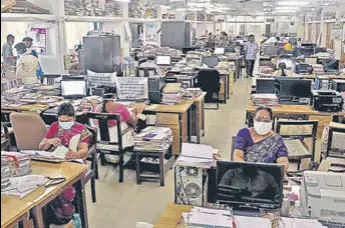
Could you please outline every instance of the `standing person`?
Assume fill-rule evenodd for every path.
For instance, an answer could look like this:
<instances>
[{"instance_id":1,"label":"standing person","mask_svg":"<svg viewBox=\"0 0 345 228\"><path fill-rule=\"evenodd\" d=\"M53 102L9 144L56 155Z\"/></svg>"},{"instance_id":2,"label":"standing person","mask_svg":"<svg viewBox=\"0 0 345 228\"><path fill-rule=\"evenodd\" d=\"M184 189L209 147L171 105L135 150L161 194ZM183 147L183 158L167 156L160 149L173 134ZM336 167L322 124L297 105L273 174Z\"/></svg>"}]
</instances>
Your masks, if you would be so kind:
<instances>
[{"instance_id":1,"label":"standing person","mask_svg":"<svg viewBox=\"0 0 345 228\"><path fill-rule=\"evenodd\" d=\"M26 37L22 39L24 40L23 41L26 47L27 51L28 52L33 56L37 58L38 60L38 55L36 51L33 48L32 50L33 39L30 37ZM37 79L39 79L41 75L45 74L44 73L42 69L40 62L39 64L40 68L36 72Z\"/></svg>"},{"instance_id":2,"label":"standing person","mask_svg":"<svg viewBox=\"0 0 345 228\"><path fill-rule=\"evenodd\" d=\"M13 49L12 47L14 43L15 38L12 34L8 34L10 35L7 35L7 42L2 46L2 50L3 62L10 65L15 66L16 64L16 56L13 55Z\"/></svg>"},{"instance_id":3,"label":"standing person","mask_svg":"<svg viewBox=\"0 0 345 228\"><path fill-rule=\"evenodd\" d=\"M39 62L37 58L32 55L31 54L31 53L27 51L25 44L21 42L15 45L18 55L21 55L17 62L17 67L16 74L17 78L21 78L23 83L23 84L28 85L37 83L36 71L40 69Z\"/></svg>"},{"instance_id":4,"label":"standing person","mask_svg":"<svg viewBox=\"0 0 345 228\"><path fill-rule=\"evenodd\" d=\"M247 76L253 77L253 72L256 59L256 56L259 51L259 46L255 41L255 37L254 35L250 35L247 42L244 47L246 62L246 68Z\"/></svg>"}]
</instances>

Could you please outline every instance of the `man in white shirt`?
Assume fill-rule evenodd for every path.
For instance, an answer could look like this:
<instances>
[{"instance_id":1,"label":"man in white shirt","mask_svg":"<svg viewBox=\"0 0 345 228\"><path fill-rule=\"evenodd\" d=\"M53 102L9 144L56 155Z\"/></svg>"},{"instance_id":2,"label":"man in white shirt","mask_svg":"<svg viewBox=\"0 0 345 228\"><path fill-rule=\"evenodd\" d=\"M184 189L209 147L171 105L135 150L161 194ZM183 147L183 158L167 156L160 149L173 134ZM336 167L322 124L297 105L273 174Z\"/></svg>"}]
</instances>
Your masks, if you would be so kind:
<instances>
[{"instance_id":1,"label":"man in white shirt","mask_svg":"<svg viewBox=\"0 0 345 228\"><path fill-rule=\"evenodd\" d=\"M16 72L17 78L19 78L22 80L23 84L28 85L37 83L36 71L40 68L38 59L35 56L31 55L31 52L27 51L25 44L22 42L15 45L17 52L20 56L20 57L17 62L17 68Z\"/></svg>"},{"instance_id":2,"label":"man in white shirt","mask_svg":"<svg viewBox=\"0 0 345 228\"><path fill-rule=\"evenodd\" d=\"M255 41L255 37L254 35L250 35L248 39L248 42L246 43L244 48L246 61L246 70L247 76L253 77L253 71L256 59L257 54L259 51L259 46Z\"/></svg>"}]
</instances>

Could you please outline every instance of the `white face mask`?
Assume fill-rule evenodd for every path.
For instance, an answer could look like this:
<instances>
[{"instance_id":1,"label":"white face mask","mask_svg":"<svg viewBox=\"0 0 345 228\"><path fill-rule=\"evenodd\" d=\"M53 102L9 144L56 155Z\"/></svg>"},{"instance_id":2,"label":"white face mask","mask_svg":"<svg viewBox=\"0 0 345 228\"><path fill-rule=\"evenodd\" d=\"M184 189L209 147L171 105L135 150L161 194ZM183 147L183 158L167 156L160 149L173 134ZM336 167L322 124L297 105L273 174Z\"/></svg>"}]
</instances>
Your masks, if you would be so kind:
<instances>
[{"instance_id":1,"label":"white face mask","mask_svg":"<svg viewBox=\"0 0 345 228\"><path fill-rule=\"evenodd\" d=\"M74 121L64 122L59 121L59 125L62 129L67 130L71 129L74 124Z\"/></svg>"},{"instance_id":2,"label":"white face mask","mask_svg":"<svg viewBox=\"0 0 345 228\"><path fill-rule=\"evenodd\" d=\"M272 129L272 122L258 122L254 121L254 129L257 134L261 135L265 135L269 133Z\"/></svg>"}]
</instances>

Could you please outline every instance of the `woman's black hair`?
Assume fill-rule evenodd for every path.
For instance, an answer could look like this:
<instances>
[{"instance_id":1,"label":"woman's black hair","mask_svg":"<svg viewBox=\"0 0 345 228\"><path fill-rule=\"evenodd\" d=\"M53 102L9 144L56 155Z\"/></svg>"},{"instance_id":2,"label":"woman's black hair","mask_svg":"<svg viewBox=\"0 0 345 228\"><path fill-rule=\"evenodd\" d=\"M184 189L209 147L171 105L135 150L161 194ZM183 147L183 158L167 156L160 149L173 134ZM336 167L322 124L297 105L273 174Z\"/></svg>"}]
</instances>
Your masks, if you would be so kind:
<instances>
[{"instance_id":1,"label":"woman's black hair","mask_svg":"<svg viewBox=\"0 0 345 228\"><path fill-rule=\"evenodd\" d=\"M254 113L254 117L256 116L259 111L264 110L268 112L270 116L271 120L273 120L273 112L271 108L263 106L259 106L255 109Z\"/></svg>"},{"instance_id":2,"label":"woman's black hair","mask_svg":"<svg viewBox=\"0 0 345 228\"><path fill-rule=\"evenodd\" d=\"M62 115L67 116L74 117L75 115L75 111L73 105L71 103L67 103L66 101L66 103L62 103L58 108L58 116L64 116Z\"/></svg>"},{"instance_id":3,"label":"woman's black hair","mask_svg":"<svg viewBox=\"0 0 345 228\"><path fill-rule=\"evenodd\" d=\"M106 108L106 104L110 99L114 99L115 98L115 94L111 93L107 93L109 94L104 94L103 97L102 109L102 113L107 113Z\"/></svg>"}]
</instances>

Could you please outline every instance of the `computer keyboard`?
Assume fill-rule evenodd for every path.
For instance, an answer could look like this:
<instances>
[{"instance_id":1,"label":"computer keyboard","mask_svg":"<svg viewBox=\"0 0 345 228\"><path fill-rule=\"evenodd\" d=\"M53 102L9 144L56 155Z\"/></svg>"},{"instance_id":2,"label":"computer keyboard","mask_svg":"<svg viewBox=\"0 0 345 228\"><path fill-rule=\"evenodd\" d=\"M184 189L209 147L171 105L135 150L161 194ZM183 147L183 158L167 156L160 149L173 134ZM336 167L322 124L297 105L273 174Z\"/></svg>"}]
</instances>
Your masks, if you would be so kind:
<instances>
[{"instance_id":1,"label":"computer keyboard","mask_svg":"<svg viewBox=\"0 0 345 228\"><path fill-rule=\"evenodd\" d=\"M344 223L332 221L319 221L322 225L327 227L328 228L345 228L345 221Z\"/></svg>"}]
</instances>

